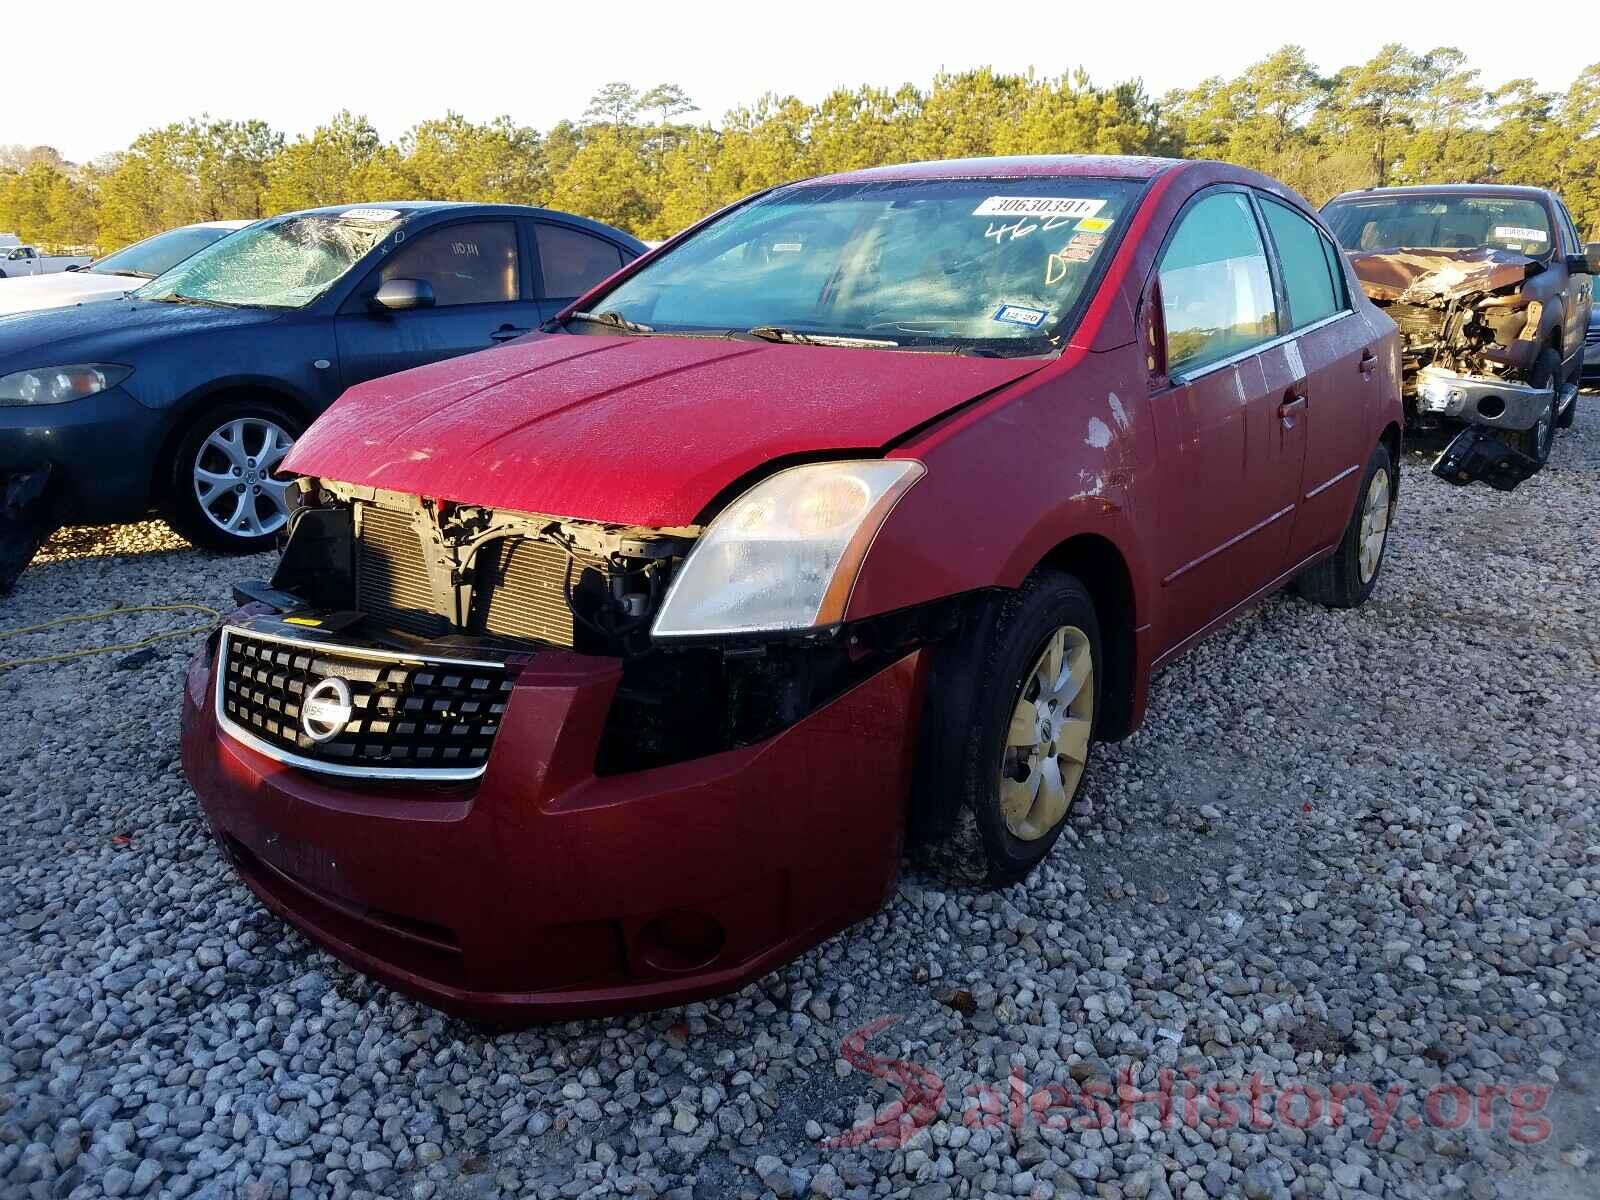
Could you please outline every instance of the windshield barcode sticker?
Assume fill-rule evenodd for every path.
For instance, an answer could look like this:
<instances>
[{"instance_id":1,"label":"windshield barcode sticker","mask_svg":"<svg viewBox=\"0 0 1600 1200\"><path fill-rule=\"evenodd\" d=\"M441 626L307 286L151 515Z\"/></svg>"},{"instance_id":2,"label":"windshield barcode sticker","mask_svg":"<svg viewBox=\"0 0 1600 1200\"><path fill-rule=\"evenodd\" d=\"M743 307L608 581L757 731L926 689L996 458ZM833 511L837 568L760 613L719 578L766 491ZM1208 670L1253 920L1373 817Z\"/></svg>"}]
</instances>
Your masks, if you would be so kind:
<instances>
[{"instance_id":1,"label":"windshield barcode sticker","mask_svg":"<svg viewBox=\"0 0 1600 1200\"><path fill-rule=\"evenodd\" d=\"M1514 240L1543 242L1548 240L1545 232L1535 229L1523 227L1495 227L1493 236L1498 239L1505 240Z\"/></svg>"},{"instance_id":2,"label":"windshield barcode sticker","mask_svg":"<svg viewBox=\"0 0 1600 1200\"><path fill-rule=\"evenodd\" d=\"M991 196L983 201L973 212L973 216L1006 217L1036 216L1043 217L1093 217L1107 202L1103 199L1040 197Z\"/></svg>"}]
</instances>

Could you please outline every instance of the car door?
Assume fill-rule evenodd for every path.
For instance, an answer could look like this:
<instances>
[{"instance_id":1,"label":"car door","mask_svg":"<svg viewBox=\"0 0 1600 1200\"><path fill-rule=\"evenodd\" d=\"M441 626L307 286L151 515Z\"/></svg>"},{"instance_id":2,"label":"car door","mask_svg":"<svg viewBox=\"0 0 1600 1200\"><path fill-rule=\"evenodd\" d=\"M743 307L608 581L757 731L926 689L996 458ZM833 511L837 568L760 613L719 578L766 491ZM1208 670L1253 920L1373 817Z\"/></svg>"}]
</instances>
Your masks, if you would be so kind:
<instances>
[{"instance_id":1,"label":"car door","mask_svg":"<svg viewBox=\"0 0 1600 1200\"><path fill-rule=\"evenodd\" d=\"M1379 338L1352 306L1337 249L1315 224L1287 204L1258 191L1255 196L1280 278L1282 327L1291 336L1282 344L1305 381L1303 488L1291 538L1289 557L1291 566L1338 542L1352 513L1364 469L1376 442L1369 415L1377 408Z\"/></svg>"},{"instance_id":2,"label":"car door","mask_svg":"<svg viewBox=\"0 0 1600 1200\"><path fill-rule=\"evenodd\" d=\"M1575 379L1581 374L1584 358L1584 346L1593 299L1594 281L1592 275L1568 271L1563 314L1562 347L1564 373L1561 380ZM1557 201L1557 249L1564 255L1583 257L1585 249L1565 204Z\"/></svg>"},{"instance_id":3,"label":"car door","mask_svg":"<svg viewBox=\"0 0 1600 1200\"><path fill-rule=\"evenodd\" d=\"M1165 352L1155 360L1150 396L1161 484L1157 492L1158 519L1152 523L1163 600L1164 648L1172 648L1277 578L1285 570L1305 451L1303 376L1282 344L1274 285L1266 247L1252 204L1243 188L1225 187L1205 190L1186 205L1164 244L1147 300L1160 327L1157 340Z\"/></svg>"},{"instance_id":4,"label":"car door","mask_svg":"<svg viewBox=\"0 0 1600 1200\"><path fill-rule=\"evenodd\" d=\"M514 218L482 218L433 226L412 236L377 266L343 304L337 322L341 377L346 386L439 360L486 349L531 331L540 320ZM372 307L372 298L380 286L392 278L427 281L435 298L431 307L394 311Z\"/></svg>"},{"instance_id":5,"label":"car door","mask_svg":"<svg viewBox=\"0 0 1600 1200\"><path fill-rule=\"evenodd\" d=\"M625 254L615 243L570 226L551 221L530 221L537 248L540 267L539 304L543 320L554 316L595 285L621 268L633 256Z\"/></svg>"}]
</instances>

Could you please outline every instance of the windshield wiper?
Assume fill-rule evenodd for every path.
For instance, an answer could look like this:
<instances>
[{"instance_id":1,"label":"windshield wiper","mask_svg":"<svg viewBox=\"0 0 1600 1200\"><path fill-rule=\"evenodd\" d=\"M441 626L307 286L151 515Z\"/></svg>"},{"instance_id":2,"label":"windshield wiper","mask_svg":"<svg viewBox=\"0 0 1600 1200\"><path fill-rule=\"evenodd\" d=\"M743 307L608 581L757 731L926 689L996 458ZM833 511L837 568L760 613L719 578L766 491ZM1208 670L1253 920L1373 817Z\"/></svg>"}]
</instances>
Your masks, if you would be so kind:
<instances>
[{"instance_id":1,"label":"windshield wiper","mask_svg":"<svg viewBox=\"0 0 1600 1200\"><path fill-rule=\"evenodd\" d=\"M579 321L603 325L632 334L648 335L657 332L651 326L629 320L616 311L592 312L580 312L572 312L565 318L565 322Z\"/></svg>"},{"instance_id":2,"label":"windshield wiper","mask_svg":"<svg viewBox=\"0 0 1600 1200\"><path fill-rule=\"evenodd\" d=\"M177 293L172 293L166 296L149 298L162 302L191 305L234 309L248 307L246 304L215 299L195 297Z\"/></svg>"},{"instance_id":3,"label":"windshield wiper","mask_svg":"<svg viewBox=\"0 0 1600 1200\"><path fill-rule=\"evenodd\" d=\"M146 272L122 269L102 270L90 268L91 273L136 278L150 280L156 278L153 274Z\"/></svg>"},{"instance_id":4,"label":"windshield wiper","mask_svg":"<svg viewBox=\"0 0 1600 1200\"><path fill-rule=\"evenodd\" d=\"M890 349L900 347L900 342L887 339L876 339L824 334L809 334L782 327L770 325L761 325L744 330L746 334L763 340L776 343L841 347Z\"/></svg>"}]
</instances>

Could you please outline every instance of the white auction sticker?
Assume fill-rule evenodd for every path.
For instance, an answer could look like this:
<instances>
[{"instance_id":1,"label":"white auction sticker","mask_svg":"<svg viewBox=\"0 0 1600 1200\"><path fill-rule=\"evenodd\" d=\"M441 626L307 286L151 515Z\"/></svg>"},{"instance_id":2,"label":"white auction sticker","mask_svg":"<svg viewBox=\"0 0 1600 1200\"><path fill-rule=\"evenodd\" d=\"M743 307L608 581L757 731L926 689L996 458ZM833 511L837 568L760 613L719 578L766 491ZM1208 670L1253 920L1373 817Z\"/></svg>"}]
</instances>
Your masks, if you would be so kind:
<instances>
[{"instance_id":1,"label":"white auction sticker","mask_svg":"<svg viewBox=\"0 0 1600 1200\"><path fill-rule=\"evenodd\" d=\"M1548 240L1546 232L1540 230L1522 227L1495 227L1494 232L1494 238L1502 240L1512 240L1544 242Z\"/></svg>"},{"instance_id":2,"label":"white auction sticker","mask_svg":"<svg viewBox=\"0 0 1600 1200\"><path fill-rule=\"evenodd\" d=\"M991 196L983 201L973 212L973 216L1004 217L1092 217L1106 204L1103 199L1013 196Z\"/></svg>"}]
</instances>

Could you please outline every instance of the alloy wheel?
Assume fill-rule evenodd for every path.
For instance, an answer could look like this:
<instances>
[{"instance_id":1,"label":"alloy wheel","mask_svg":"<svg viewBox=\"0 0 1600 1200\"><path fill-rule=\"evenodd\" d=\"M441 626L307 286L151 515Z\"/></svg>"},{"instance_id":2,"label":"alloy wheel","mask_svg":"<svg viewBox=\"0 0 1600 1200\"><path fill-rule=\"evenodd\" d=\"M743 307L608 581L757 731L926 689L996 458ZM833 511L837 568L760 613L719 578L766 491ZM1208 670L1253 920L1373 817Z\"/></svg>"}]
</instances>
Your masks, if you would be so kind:
<instances>
[{"instance_id":1,"label":"alloy wheel","mask_svg":"<svg viewBox=\"0 0 1600 1200\"><path fill-rule=\"evenodd\" d=\"M1025 680L1010 722L1000 773L1000 804L1007 830L1019 840L1032 841L1048 835L1067 814L1084 772L1093 725L1095 690L1092 655L1088 636L1077 626L1061 626L1051 634Z\"/></svg>"},{"instance_id":2,"label":"alloy wheel","mask_svg":"<svg viewBox=\"0 0 1600 1200\"><path fill-rule=\"evenodd\" d=\"M286 496L288 484L271 475L293 444L293 437L272 419L245 416L229 421L216 429L203 441L193 464L193 488L201 510L220 531L239 538L252 538L271 534L283 527L289 517Z\"/></svg>"},{"instance_id":3,"label":"alloy wheel","mask_svg":"<svg viewBox=\"0 0 1600 1200\"><path fill-rule=\"evenodd\" d=\"M1390 518L1390 482L1388 470L1379 469L1374 475L1367 490L1360 528L1359 566L1362 585L1369 583L1377 572L1383 554Z\"/></svg>"}]
</instances>

